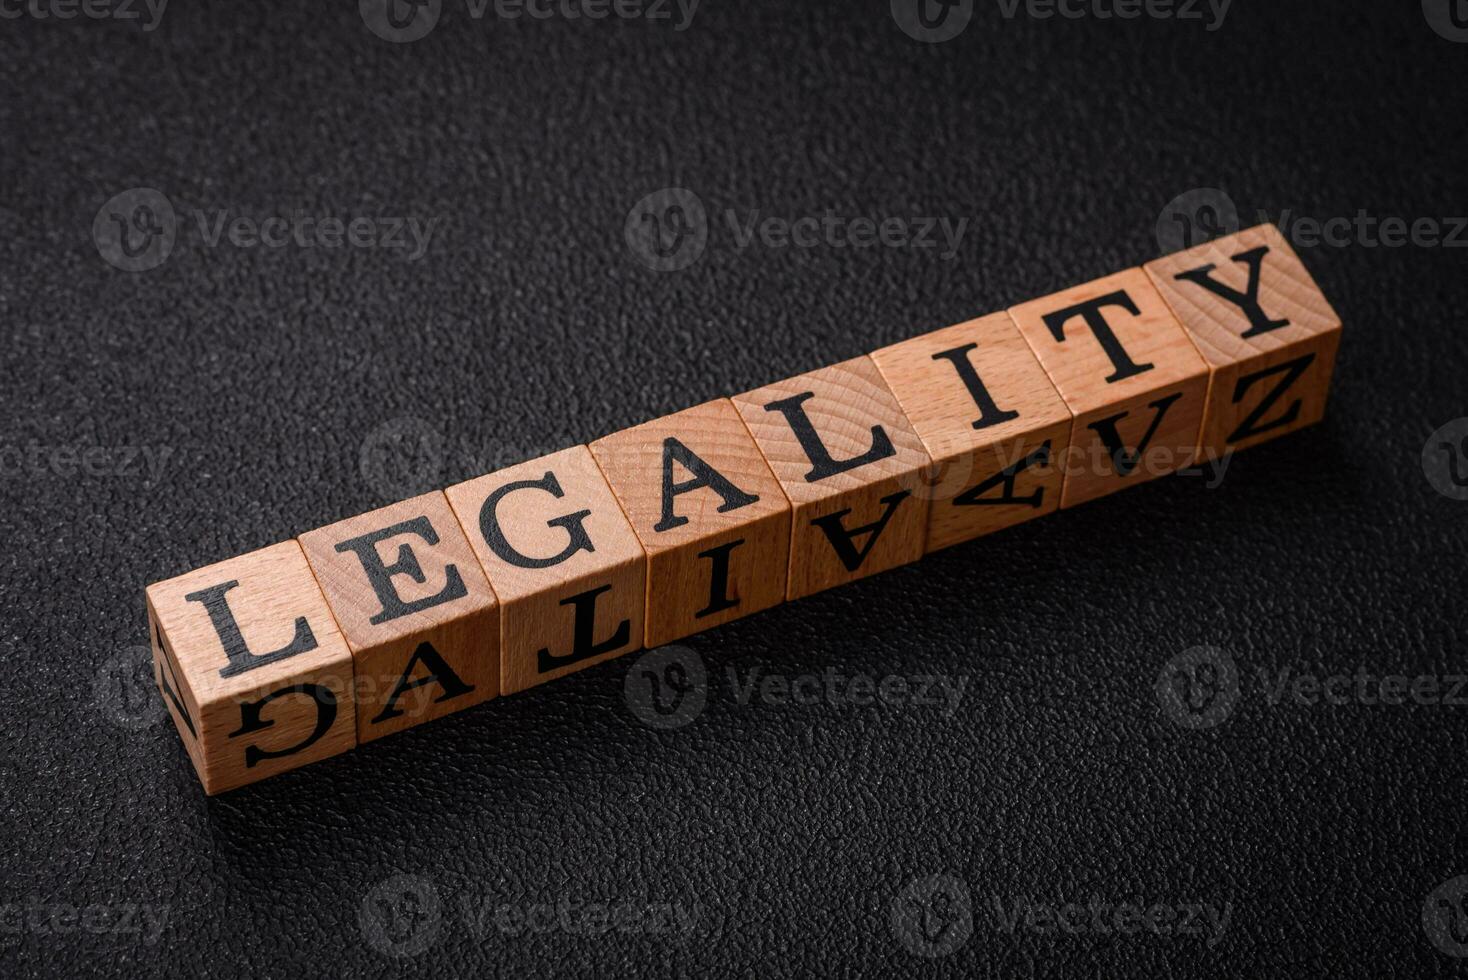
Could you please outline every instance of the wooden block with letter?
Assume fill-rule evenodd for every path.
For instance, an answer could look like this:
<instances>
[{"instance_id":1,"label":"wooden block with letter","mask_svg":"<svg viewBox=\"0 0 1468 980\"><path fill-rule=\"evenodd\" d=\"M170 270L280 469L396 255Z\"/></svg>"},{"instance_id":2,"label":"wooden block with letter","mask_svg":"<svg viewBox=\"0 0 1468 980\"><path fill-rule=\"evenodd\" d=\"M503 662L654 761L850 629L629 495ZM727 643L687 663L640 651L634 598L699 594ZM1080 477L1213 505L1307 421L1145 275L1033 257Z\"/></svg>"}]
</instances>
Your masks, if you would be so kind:
<instances>
[{"instance_id":1,"label":"wooden block with letter","mask_svg":"<svg viewBox=\"0 0 1468 980\"><path fill-rule=\"evenodd\" d=\"M1207 393L1207 366L1144 272L1137 267L1013 307L1010 314L1074 416L1061 505L1068 507L1189 466L1196 452Z\"/></svg>"},{"instance_id":2,"label":"wooden block with letter","mask_svg":"<svg viewBox=\"0 0 1468 980\"><path fill-rule=\"evenodd\" d=\"M922 490L930 462L923 445L872 359L863 356L736 396L733 401L793 507L788 597L794 599L916 560L923 554L928 502Z\"/></svg>"},{"instance_id":3,"label":"wooden block with letter","mask_svg":"<svg viewBox=\"0 0 1468 980\"><path fill-rule=\"evenodd\" d=\"M451 487L445 493L500 603L501 692L508 695L640 648L643 636L646 556L588 448L577 446Z\"/></svg>"},{"instance_id":4,"label":"wooden block with letter","mask_svg":"<svg viewBox=\"0 0 1468 980\"><path fill-rule=\"evenodd\" d=\"M647 553L646 646L655 647L783 602L789 561L791 506L731 401L720 399L607 436L589 446Z\"/></svg>"},{"instance_id":5,"label":"wooden block with letter","mask_svg":"<svg viewBox=\"0 0 1468 980\"><path fill-rule=\"evenodd\" d=\"M486 577L443 493L433 492L303 534L298 540L355 659L358 741L365 742L493 698L499 691L499 608Z\"/></svg>"},{"instance_id":6,"label":"wooden block with letter","mask_svg":"<svg viewBox=\"0 0 1468 980\"><path fill-rule=\"evenodd\" d=\"M212 795L349 750L356 744L352 657L297 542L288 541L147 586L146 596L156 681L207 793Z\"/></svg>"},{"instance_id":7,"label":"wooden block with letter","mask_svg":"<svg viewBox=\"0 0 1468 980\"><path fill-rule=\"evenodd\" d=\"M916 337L877 351L871 355L935 464L931 487L926 549L928 553L1051 512L1060 506L1063 474L1060 462L1066 458L1073 416L1008 314L1000 312Z\"/></svg>"},{"instance_id":8,"label":"wooden block with letter","mask_svg":"<svg viewBox=\"0 0 1468 980\"><path fill-rule=\"evenodd\" d=\"M1144 268L1209 365L1211 382L1202 440L1204 452L1214 456L1269 440L1322 419L1341 332L1341 321L1289 244L1274 226L1266 224L1153 261Z\"/></svg>"}]
</instances>

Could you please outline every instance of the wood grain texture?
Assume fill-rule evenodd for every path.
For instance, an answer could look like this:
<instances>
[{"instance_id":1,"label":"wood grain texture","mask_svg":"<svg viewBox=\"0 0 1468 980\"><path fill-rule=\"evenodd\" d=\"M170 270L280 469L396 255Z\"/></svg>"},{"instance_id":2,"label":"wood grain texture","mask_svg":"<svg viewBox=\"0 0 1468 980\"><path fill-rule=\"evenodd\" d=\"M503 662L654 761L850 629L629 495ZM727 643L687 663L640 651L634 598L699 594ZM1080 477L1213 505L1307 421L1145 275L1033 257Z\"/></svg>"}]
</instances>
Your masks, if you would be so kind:
<instances>
[{"instance_id":1,"label":"wood grain texture","mask_svg":"<svg viewBox=\"0 0 1468 980\"><path fill-rule=\"evenodd\" d=\"M874 352L871 356L935 464L927 492L930 502L925 551L932 552L1054 511L1060 507L1064 459L1068 450L1073 416L1007 312L1000 312L928 333Z\"/></svg>"},{"instance_id":2,"label":"wood grain texture","mask_svg":"<svg viewBox=\"0 0 1468 980\"><path fill-rule=\"evenodd\" d=\"M923 445L871 358L860 357L739 395L732 400L793 507L790 563L787 594L791 600L916 560L923 552L928 502L922 491L931 462ZM803 420L807 440L803 442L791 418ZM812 456L812 447L827 457L825 463Z\"/></svg>"},{"instance_id":3,"label":"wood grain texture","mask_svg":"<svg viewBox=\"0 0 1468 980\"><path fill-rule=\"evenodd\" d=\"M355 659L358 739L362 743L494 698L499 692L499 604L459 523L441 492L433 492L308 532L298 540Z\"/></svg>"},{"instance_id":4,"label":"wood grain texture","mask_svg":"<svg viewBox=\"0 0 1468 980\"><path fill-rule=\"evenodd\" d=\"M451 487L444 492L500 603L501 693L511 694L642 647L646 558L640 543L586 446L577 446Z\"/></svg>"},{"instance_id":5,"label":"wood grain texture","mask_svg":"<svg viewBox=\"0 0 1468 980\"><path fill-rule=\"evenodd\" d=\"M789 560L791 505L730 400L719 399L592 441L590 449L648 556L644 645L652 648L784 602Z\"/></svg>"},{"instance_id":6,"label":"wood grain texture","mask_svg":"<svg viewBox=\"0 0 1468 980\"><path fill-rule=\"evenodd\" d=\"M1143 271L1137 267L1016 306L1009 313L1075 417L1067 456L1061 506L1069 507L1187 467L1196 454L1208 387L1208 367Z\"/></svg>"},{"instance_id":7,"label":"wood grain texture","mask_svg":"<svg viewBox=\"0 0 1468 980\"><path fill-rule=\"evenodd\" d=\"M352 749L356 744L352 657L297 542L288 541L147 586L146 596L156 681L207 793L213 795ZM237 672L202 593L212 596L214 609L231 618L250 654L262 658ZM264 655L298 646L301 651L272 659ZM312 686L312 692L285 693L299 686Z\"/></svg>"},{"instance_id":8,"label":"wood grain texture","mask_svg":"<svg viewBox=\"0 0 1468 980\"><path fill-rule=\"evenodd\" d=\"M1324 414L1341 332L1341 321L1291 246L1274 225L1264 224L1151 262L1143 267L1210 367L1210 387L1202 440L1203 451L1214 456L1267 441L1319 421ZM1209 287L1203 281L1210 278L1217 286Z\"/></svg>"}]
</instances>

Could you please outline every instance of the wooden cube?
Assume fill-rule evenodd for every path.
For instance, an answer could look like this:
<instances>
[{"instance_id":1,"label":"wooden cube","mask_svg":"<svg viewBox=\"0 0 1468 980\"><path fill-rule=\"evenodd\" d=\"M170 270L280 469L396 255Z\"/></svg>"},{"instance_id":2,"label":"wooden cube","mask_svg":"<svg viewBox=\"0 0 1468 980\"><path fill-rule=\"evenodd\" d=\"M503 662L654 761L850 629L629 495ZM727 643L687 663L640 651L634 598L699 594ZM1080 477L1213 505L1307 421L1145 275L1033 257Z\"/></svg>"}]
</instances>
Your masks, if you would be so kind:
<instances>
[{"instance_id":1,"label":"wooden cube","mask_svg":"<svg viewBox=\"0 0 1468 980\"><path fill-rule=\"evenodd\" d=\"M871 358L864 356L735 396L733 401L793 507L788 597L794 599L916 560L923 552L928 504L923 488L931 459Z\"/></svg>"},{"instance_id":2,"label":"wooden cube","mask_svg":"<svg viewBox=\"0 0 1468 980\"><path fill-rule=\"evenodd\" d=\"M784 600L789 562L791 506L731 401L720 399L607 436L589 447L648 555L645 645L652 648L773 606Z\"/></svg>"},{"instance_id":3,"label":"wooden cube","mask_svg":"<svg viewBox=\"0 0 1468 980\"><path fill-rule=\"evenodd\" d=\"M1211 457L1256 444L1319 421L1323 417L1341 331L1341 321L1287 241L1273 225L1266 224L1150 262L1144 268L1208 364L1211 377L1202 441L1203 452Z\"/></svg>"},{"instance_id":4,"label":"wooden cube","mask_svg":"<svg viewBox=\"0 0 1468 980\"><path fill-rule=\"evenodd\" d=\"M645 553L587 447L577 446L451 487L445 493L500 603L501 692L508 695L640 648L644 632Z\"/></svg>"},{"instance_id":5,"label":"wooden cube","mask_svg":"<svg viewBox=\"0 0 1468 980\"><path fill-rule=\"evenodd\" d=\"M212 795L349 750L356 744L352 657L297 542L288 541L147 586L146 596L156 681L207 793Z\"/></svg>"},{"instance_id":6,"label":"wooden cube","mask_svg":"<svg viewBox=\"0 0 1468 980\"><path fill-rule=\"evenodd\" d=\"M366 742L496 697L499 689L499 606L485 575L443 493L433 492L303 534L298 539L355 660L358 742Z\"/></svg>"},{"instance_id":7,"label":"wooden cube","mask_svg":"<svg viewBox=\"0 0 1468 980\"><path fill-rule=\"evenodd\" d=\"M1001 312L935 331L874 352L872 357L934 462L925 551L935 551L1054 511L1060 507L1063 474L1060 464L1066 457L1074 418L1009 315Z\"/></svg>"},{"instance_id":8,"label":"wooden cube","mask_svg":"<svg viewBox=\"0 0 1468 980\"><path fill-rule=\"evenodd\" d=\"M1208 367L1143 270L1135 268L1016 306L1009 312L1075 418L1065 468L1061 507L1069 507L1172 472L1189 465L1196 453L1207 392Z\"/></svg>"}]
</instances>

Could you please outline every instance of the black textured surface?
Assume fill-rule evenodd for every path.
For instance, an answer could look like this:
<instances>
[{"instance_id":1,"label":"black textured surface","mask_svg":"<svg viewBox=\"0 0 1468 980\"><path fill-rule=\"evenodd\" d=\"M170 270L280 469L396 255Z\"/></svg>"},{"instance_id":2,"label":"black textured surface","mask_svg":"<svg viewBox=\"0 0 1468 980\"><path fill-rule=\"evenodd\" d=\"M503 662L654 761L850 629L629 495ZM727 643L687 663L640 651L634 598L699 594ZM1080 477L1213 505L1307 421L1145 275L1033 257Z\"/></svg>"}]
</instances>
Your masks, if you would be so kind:
<instances>
[{"instance_id":1,"label":"black textured surface","mask_svg":"<svg viewBox=\"0 0 1468 980\"><path fill-rule=\"evenodd\" d=\"M175 4L152 33L115 21L0 20L0 276L4 545L0 551L5 687L0 725L0 975L233 976L973 973L988 975L1429 975L1463 970L1424 933L1423 904L1436 886L1467 871L1465 706L1270 703L1262 673L1451 674L1463 669L1465 505L1434 492L1418 461L1429 432L1465 413L1465 251L1443 247L1302 249L1347 326L1327 422L1238 457L1216 490L1195 479L1164 480L694 638L712 685L703 715L677 731L645 728L623 702L626 658L215 800L203 798L171 724L106 666L141 662L144 585L390 501L393 488L359 460L373 432L430 429L441 442L388 473L438 486L1154 258L1158 212L1190 187L1224 187L1244 213L1434 217L1465 213L1465 46L1434 34L1416 3L1290 5L1239 0L1215 33L1196 22L1007 19L988 1L956 40L920 45L897 28L884 1L707 0L686 31L647 21L473 20L453 1L432 34L410 45L383 42L342 2ZM420 262L393 250L205 247L192 213L399 215L442 219ZM919 249L737 249L723 212L970 218L956 259ZM726 671L946 674L967 684L959 709L739 704ZM992 903L1091 901L1229 905L1229 926L1213 946L1198 937L1005 932ZM687 271L658 275L632 259L622 225L637 199L668 184L694 189L715 221L708 252ZM102 203L134 185L159 188L179 210L181 238L161 268L131 275L104 264L90 236ZM1224 724L1195 732L1172 723L1152 690L1163 664L1198 644L1225 648L1239 666L1243 693ZM497 905L672 904L697 915L691 933L511 934L493 924ZM960 878L973 902L973 935L947 957L915 958L888 924L894 900L914 878ZM167 447L161 476L64 474L65 447ZM56 934L49 909L161 907L161 930ZM430 900L385 938L369 928L402 874ZM18 462L34 442L55 470Z\"/></svg>"}]
</instances>

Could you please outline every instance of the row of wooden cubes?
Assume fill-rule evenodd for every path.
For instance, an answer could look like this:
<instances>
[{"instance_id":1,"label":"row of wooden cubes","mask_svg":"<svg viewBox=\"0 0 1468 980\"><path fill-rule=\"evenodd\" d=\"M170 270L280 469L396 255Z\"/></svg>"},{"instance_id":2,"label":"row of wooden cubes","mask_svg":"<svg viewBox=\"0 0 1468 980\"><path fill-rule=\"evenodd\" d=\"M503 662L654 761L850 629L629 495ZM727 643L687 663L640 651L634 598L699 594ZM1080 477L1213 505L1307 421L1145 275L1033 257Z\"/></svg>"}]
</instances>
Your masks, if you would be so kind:
<instances>
[{"instance_id":1,"label":"row of wooden cubes","mask_svg":"<svg viewBox=\"0 0 1468 980\"><path fill-rule=\"evenodd\" d=\"M796 598L913 561L925 554L1105 494L1317 421L1323 413L1341 325L1292 249L1272 226L1262 226L1133 269L734 397L707 403L597 440L303 534L283 543L148 586L147 601L157 681L207 792L213 795L501 695L513 693L640 648L656 646Z\"/></svg>"}]
</instances>

